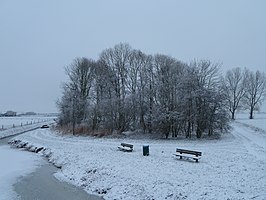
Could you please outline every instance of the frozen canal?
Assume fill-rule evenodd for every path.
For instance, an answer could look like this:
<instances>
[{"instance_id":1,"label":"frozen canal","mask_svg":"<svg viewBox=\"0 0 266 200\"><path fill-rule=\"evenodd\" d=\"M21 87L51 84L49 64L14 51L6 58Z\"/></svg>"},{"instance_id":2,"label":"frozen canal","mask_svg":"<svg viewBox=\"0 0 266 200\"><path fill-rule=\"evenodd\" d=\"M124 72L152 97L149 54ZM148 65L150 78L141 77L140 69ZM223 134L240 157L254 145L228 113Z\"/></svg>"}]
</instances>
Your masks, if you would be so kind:
<instances>
[{"instance_id":1,"label":"frozen canal","mask_svg":"<svg viewBox=\"0 0 266 200\"><path fill-rule=\"evenodd\" d=\"M95 200L100 199L98 196L89 195L84 191L69 184L60 181L56 179L53 175L58 169L47 163L40 155L12 148L6 143L10 138L0 140L0 158L1 162L0 167L0 199L2 200L19 199L23 200L34 199L43 200L47 199L54 200L66 200L70 199L85 200Z\"/></svg>"}]
</instances>

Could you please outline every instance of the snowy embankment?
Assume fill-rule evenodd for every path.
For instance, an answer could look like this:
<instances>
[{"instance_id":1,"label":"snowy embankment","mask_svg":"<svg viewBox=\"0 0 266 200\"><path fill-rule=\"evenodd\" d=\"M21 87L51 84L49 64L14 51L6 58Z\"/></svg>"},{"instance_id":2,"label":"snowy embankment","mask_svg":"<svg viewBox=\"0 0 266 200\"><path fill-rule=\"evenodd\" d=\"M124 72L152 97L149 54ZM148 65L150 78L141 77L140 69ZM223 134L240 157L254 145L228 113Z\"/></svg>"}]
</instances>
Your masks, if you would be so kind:
<instances>
[{"instance_id":1,"label":"snowy embankment","mask_svg":"<svg viewBox=\"0 0 266 200\"><path fill-rule=\"evenodd\" d=\"M29 131L34 130L40 127L40 124L31 124L33 125L21 126L17 127L8 129L3 131L0 131L0 139L11 136L18 134L19 134Z\"/></svg>"},{"instance_id":2,"label":"snowy embankment","mask_svg":"<svg viewBox=\"0 0 266 200\"><path fill-rule=\"evenodd\" d=\"M33 150L44 147L44 149L39 152L46 156L50 162L61 168L56 177L81 187L89 193L98 194L102 195L106 199L262 199L266 199L266 134L257 132L240 124L234 123L232 133L219 140L152 140L100 139L85 137L64 136L58 133L48 130L40 129L17 136L13 141L17 141L15 145ZM202 159L197 163L190 161L177 160L173 155L177 147L186 149L202 151ZM127 142L134 145L134 151L129 153L118 151L117 146L122 142ZM142 144L149 144L150 148L150 155L145 158L142 154Z\"/></svg>"}]
</instances>

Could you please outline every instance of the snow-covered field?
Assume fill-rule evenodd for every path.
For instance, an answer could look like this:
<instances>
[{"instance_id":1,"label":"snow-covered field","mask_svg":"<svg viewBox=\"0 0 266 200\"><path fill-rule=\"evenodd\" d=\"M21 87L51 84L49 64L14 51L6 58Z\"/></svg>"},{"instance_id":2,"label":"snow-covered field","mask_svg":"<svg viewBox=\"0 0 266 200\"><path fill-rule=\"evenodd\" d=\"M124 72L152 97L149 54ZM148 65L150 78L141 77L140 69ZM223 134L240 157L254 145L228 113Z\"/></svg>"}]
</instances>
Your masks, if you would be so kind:
<instances>
[{"instance_id":1,"label":"snow-covered field","mask_svg":"<svg viewBox=\"0 0 266 200\"><path fill-rule=\"evenodd\" d=\"M253 121L248 118L249 116L248 114L242 113L241 114L237 114L237 122L244 124L242 125L247 125L254 130L260 131L261 132L266 131L266 114L264 113L259 114L255 113Z\"/></svg>"},{"instance_id":2,"label":"snow-covered field","mask_svg":"<svg viewBox=\"0 0 266 200\"><path fill-rule=\"evenodd\" d=\"M153 140L147 139L141 140L117 139L65 136L47 129L40 129L17 136L15 140L20 140L17 145L23 145L32 150L36 147L46 147L44 151L39 152L47 157L50 162L62 167L61 171L56 174L57 178L70 182L83 188L89 193L98 194L102 195L106 199L261 199L266 199L266 120L261 120L258 124L260 129L256 130L252 127L243 125L248 120L242 120L241 123L232 123L233 128L232 133L225 136L219 140ZM193 161L186 161L177 159L172 155L176 148L181 148L202 151L203 155L198 164ZM122 142L126 142L134 144L134 151L129 153L118 151L117 146ZM147 143L150 148L150 156L142 156L142 146ZM259 118L264 118L264 114Z\"/></svg>"},{"instance_id":3,"label":"snow-covered field","mask_svg":"<svg viewBox=\"0 0 266 200\"><path fill-rule=\"evenodd\" d=\"M44 124L49 124L54 123L54 121L55 117L39 115L34 115L34 116L14 117L0 117L0 139L5 137L13 135L37 128Z\"/></svg>"},{"instance_id":4,"label":"snow-covered field","mask_svg":"<svg viewBox=\"0 0 266 200\"><path fill-rule=\"evenodd\" d=\"M0 117L0 131L3 129L9 129L15 127L29 125L38 123L42 123L50 121L52 121L55 117L48 116L36 115L32 115L34 116L12 117Z\"/></svg>"}]
</instances>

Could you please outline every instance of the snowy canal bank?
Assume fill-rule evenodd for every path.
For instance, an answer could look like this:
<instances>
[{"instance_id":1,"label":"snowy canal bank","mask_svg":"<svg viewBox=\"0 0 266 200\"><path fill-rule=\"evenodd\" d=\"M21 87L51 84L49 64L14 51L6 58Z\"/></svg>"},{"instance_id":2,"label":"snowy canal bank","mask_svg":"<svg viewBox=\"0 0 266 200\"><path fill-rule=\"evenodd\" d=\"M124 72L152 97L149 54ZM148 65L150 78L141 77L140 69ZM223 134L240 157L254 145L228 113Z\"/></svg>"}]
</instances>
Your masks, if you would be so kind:
<instances>
[{"instance_id":1,"label":"snowy canal bank","mask_svg":"<svg viewBox=\"0 0 266 200\"><path fill-rule=\"evenodd\" d=\"M87 194L85 191L70 184L65 183L58 180L52 175L58 170L51 164L46 163L39 167L36 171L25 177L15 184L14 185L14 189L16 193L20 195L20 199L25 200L37 199L40 200L74 200L72 199L79 200L100 200L99 197Z\"/></svg>"},{"instance_id":2,"label":"snowy canal bank","mask_svg":"<svg viewBox=\"0 0 266 200\"><path fill-rule=\"evenodd\" d=\"M38 153L45 155L50 162L61 167L60 171L56 173L56 178L67 181L80 187L90 193L101 195L106 199L206 199L253 199L262 200L266 199L266 135L241 124L234 123L232 133L225 136L220 140L156 140L144 139L140 140L118 139L114 139L66 136L50 130L42 130L40 129L15 137L16 146L24 146L24 148L33 150L43 147L46 148ZM172 156L177 147L181 148L201 151L203 153L202 158L198 163L187 161L181 161ZM130 153L118 151L117 146L122 142L126 142L134 144L134 150ZM142 156L142 148L143 144L149 144L150 148L150 156Z\"/></svg>"},{"instance_id":3,"label":"snowy canal bank","mask_svg":"<svg viewBox=\"0 0 266 200\"><path fill-rule=\"evenodd\" d=\"M5 141L0 141L0 162L1 160L0 169L0 199L3 200L10 200L17 199L18 196L14 190L12 185L17 182L17 181L20 177L25 176L29 174L35 170L42 164L44 163L43 159L38 155L23 151L19 151L19 150L10 148Z\"/></svg>"},{"instance_id":4,"label":"snowy canal bank","mask_svg":"<svg viewBox=\"0 0 266 200\"><path fill-rule=\"evenodd\" d=\"M0 200L29 200L33 199L44 200L74 200L99 200L100 198L96 196L89 195L83 190L67 183L58 180L52 175L59 170L52 165L53 164L48 164L40 155L17 149L11 148L7 143L10 138L0 139L0 158L1 162L0 167Z\"/></svg>"}]
</instances>

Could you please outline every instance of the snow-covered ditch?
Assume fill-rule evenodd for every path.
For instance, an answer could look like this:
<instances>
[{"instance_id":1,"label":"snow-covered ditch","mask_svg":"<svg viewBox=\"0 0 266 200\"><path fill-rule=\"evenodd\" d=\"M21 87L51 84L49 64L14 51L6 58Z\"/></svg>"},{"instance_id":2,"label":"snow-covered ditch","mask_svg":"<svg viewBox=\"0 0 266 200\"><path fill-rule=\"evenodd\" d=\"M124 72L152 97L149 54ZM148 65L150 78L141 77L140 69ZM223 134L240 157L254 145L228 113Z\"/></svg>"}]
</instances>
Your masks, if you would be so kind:
<instances>
[{"instance_id":1,"label":"snow-covered ditch","mask_svg":"<svg viewBox=\"0 0 266 200\"><path fill-rule=\"evenodd\" d=\"M102 139L83 137L66 136L50 130L40 129L17 136L13 141L16 146L26 148L36 152L37 148L50 161L62 169L55 176L60 179L71 183L81 187L89 193L101 195L106 199L266 199L266 139L265 134L259 133L241 125L235 123L233 125L234 131L220 140L156 140ZM176 159L173 155L176 147L201 151L203 152L202 158L198 163ZM118 151L117 146L122 142L127 142L134 145L134 151L130 153ZM143 144L148 144L150 148L150 156L142 156L142 148Z\"/></svg>"}]
</instances>

